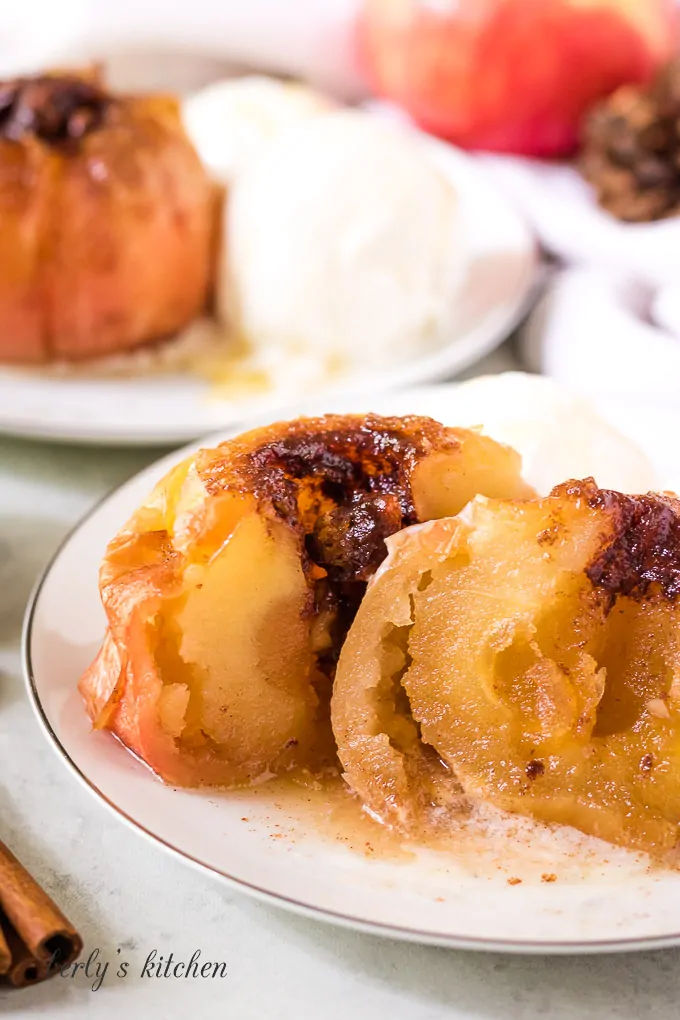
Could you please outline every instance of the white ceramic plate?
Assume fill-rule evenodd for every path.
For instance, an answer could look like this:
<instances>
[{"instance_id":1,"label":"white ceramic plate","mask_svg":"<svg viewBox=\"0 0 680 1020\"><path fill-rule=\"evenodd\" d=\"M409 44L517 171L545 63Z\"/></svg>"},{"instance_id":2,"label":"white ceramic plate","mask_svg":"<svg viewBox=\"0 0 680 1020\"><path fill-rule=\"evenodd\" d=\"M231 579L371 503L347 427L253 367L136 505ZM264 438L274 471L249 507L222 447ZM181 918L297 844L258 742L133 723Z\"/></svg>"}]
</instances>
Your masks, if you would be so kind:
<instances>
[{"instance_id":1,"label":"white ceramic plate","mask_svg":"<svg viewBox=\"0 0 680 1020\"><path fill-rule=\"evenodd\" d=\"M162 445L185 442L216 430L231 427L255 415L266 414L306 395L311 386L318 396L319 383L309 383L309 364L300 364L299 374L288 366L287 379L266 394L237 400L216 399L211 384L186 374L109 378L81 375L60 376L0 366L0 432L59 441L101 444ZM327 391L331 395L366 393L450 378L487 354L509 334L525 310L536 279L536 252L531 234L518 214L464 153L427 138L427 149L459 191L464 220L464 233L469 250L468 270L460 291L456 331L443 348L398 366L386 365L379 375L355 374Z\"/></svg>"},{"instance_id":2,"label":"white ceramic plate","mask_svg":"<svg viewBox=\"0 0 680 1020\"><path fill-rule=\"evenodd\" d=\"M554 832L519 821L515 835L505 826L497 840L469 845L459 855L425 850L408 859L360 853L331 838L329 828L291 815L290 805L265 784L257 793L224 794L178 791L165 786L108 734L92 732L76 690L77 679L91 660L103 635L104 621L97 590L97 571L106 544L158 479L182 454L174 453L142 472L99 505L77 528L61 548L40 583L27 614L24 645L28 689L41 725L63 761L118 817L179 857L248 892L299 912L360 929L439 945L521 952L589 952L645 948L680 943L680 874L648 869L645 860L564 829ZM426 413L455 424L456 386L425 387L364 402L363 409L385 414ZM680 423L680 415L673 423L659 419L658 439L667 438L667 455L654 459L667 468L678 460L671 448ZM655 433L653 412L645 412L643 442ZM329 411L359 410L361 398L346 404L334 403ZM614 416L625 417L625 408L613 409Z\"/></svg>"}]
</instances>

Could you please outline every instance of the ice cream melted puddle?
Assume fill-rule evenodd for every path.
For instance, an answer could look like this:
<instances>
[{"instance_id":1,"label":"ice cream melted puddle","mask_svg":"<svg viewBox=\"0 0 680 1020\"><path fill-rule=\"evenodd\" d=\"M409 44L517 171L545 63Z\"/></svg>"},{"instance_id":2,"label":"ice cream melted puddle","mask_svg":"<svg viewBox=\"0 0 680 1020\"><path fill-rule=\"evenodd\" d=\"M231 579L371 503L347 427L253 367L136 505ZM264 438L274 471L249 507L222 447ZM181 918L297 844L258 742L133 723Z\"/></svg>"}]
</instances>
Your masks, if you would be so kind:
<instances>
[{"instance_id":1,"label":"ice cream melted puddle","mask_svg":"<svg viewBox=\"0 0 680 1020\"><path fill-rule=\"evenodd\" d=\"M319 389L336 383L361 367L351 365L338 357L322 356L312 351L285 349L254 350L241 338L226 330L211 318L201 318L196 320L173 338L134 350L79 362L59 361L37 367L13 366L15 373L70 380L109 379L128 379L171 376L189 377L207 384L205 396L206 401L249 402L256 398L277 397L290 402L295 398L318 393Z\"/></svg>"},{"instance_id":2,"label":"ice cream melted puddle","mask_svg":"<svg viewBox=\"0 0 680 1020\"><path fill-rule=\"evenodd\" d=\"M300 846L312 839L343 845L348 851L369 858L401 863L427 858L428 864L446 872L455 869L479 878L506 882L510 885L589 881L618 884L623 875L632 876L667 869L669 864L657 864L647 854L616 847L565 826L551 827L527 818L511 815L487 804L478 804L469 814L448 820L445 828L435 820L417 835L406 837L383 825L368 814L337 774L319 778L302 772L272 779L259 787L235 794L258 809L258 822L264 821L272 839Z\"/></svg>"}]
</instances>

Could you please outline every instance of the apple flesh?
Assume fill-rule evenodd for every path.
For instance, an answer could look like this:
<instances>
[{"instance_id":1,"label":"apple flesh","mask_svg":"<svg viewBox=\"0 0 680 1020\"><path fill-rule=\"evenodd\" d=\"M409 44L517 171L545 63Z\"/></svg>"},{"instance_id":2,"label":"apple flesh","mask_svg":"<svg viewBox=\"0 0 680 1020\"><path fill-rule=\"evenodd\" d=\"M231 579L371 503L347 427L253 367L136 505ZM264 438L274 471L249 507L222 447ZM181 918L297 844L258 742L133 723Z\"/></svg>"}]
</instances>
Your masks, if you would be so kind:
<instances>
[{"instance_id":1,"label":"apple flesh","mask_svg":"<svg viewBox=\"0 0 680 1020\"><path fill-rule=\"evenodd\" d=\"M369 78L377 93L401 105L421 127L465 147L544 157L571 153L577 145L582 114L596 101L624 83L648 81L660 63L672 56L677 40L677 13L673 0L464 0L427 3L420 0L365 0L359 23L360 44Z\"/></svg>"}]
</instances>

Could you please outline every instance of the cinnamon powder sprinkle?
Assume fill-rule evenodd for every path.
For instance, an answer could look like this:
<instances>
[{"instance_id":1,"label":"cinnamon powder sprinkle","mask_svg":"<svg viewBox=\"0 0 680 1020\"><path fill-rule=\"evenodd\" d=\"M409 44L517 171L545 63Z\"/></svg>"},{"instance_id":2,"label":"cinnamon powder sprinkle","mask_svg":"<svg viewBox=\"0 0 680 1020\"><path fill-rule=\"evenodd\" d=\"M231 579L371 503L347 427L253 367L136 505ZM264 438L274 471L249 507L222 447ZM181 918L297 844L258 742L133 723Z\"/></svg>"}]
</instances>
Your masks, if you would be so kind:
<instances>
[{"instance_id":1,"label":"cinnamon powder sprinkle","mask_svg":"<svg viewBox=\"0 0 680 1020\"><path fill-rule=\"evenodd\" d=\"M526 767L526 774L529 779L533 780L545 773L545 767L543 762L534 758L533 760L529 761Z\"/></svg>"},{"instance_id":2,"label":"cinnamon powder sprinkle","mask_svg":"<svg viewBox=\"0 0 680 1020\"><path fill-rule=\"evenodd\" d=\"M585 571L594 586L604 589L610 595L612 602L620 595L638 599L646 598L653 589L671 602L680 597L680 500L669 495L630 496L609 490L595 490L585 481L582 485L590 506L605 511L612 525L612 534L598 555Z\"/></svg>"}]
</instances>

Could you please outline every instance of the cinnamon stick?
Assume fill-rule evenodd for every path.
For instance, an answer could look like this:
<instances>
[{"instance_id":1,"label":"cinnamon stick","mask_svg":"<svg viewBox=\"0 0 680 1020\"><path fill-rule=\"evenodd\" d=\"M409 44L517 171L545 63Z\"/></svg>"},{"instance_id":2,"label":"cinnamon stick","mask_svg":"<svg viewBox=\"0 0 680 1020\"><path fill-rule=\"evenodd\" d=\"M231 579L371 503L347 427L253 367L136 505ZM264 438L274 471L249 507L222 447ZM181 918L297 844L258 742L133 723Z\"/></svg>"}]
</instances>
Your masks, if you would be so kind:
<instances>
[{"instance_id":1,"label":"cinnamon stick","mask_svg":"<svg viewBox=\"0 0 680 1020\"><path fill-rule=\"evenodd\" d=\"M60 969L76 959L82 950L82 938L52 900L5 845L0 841L0 905L11 925L31 956L50 970ZM5 937L12 934L5 928Z\"/></svg>"},{"instance_id":2,"label":"cinnamon stick","mask_svg":"<svg viewBox=\"0 0 680 1020\"><path fill-rule=\"evenodd\" d=\"M0 975L4 975L9 971L12 960L11 951L8 945L6 937L1 927L0 930Z\"/></svg>"},{"instance_id":3,"label":"cinnamon stick","mask_svg":"<svg viewBox=\"0 0 680 1020\"><path fill-rule=\"evenodd\" d=\"M11 960L8 969L1 979L16 988L23 988L37 983L49 977L49 968L48 964L37 959L30 951L5 916L0 914L0 930L7 945Z\"/></svg>"}]
</instances>

